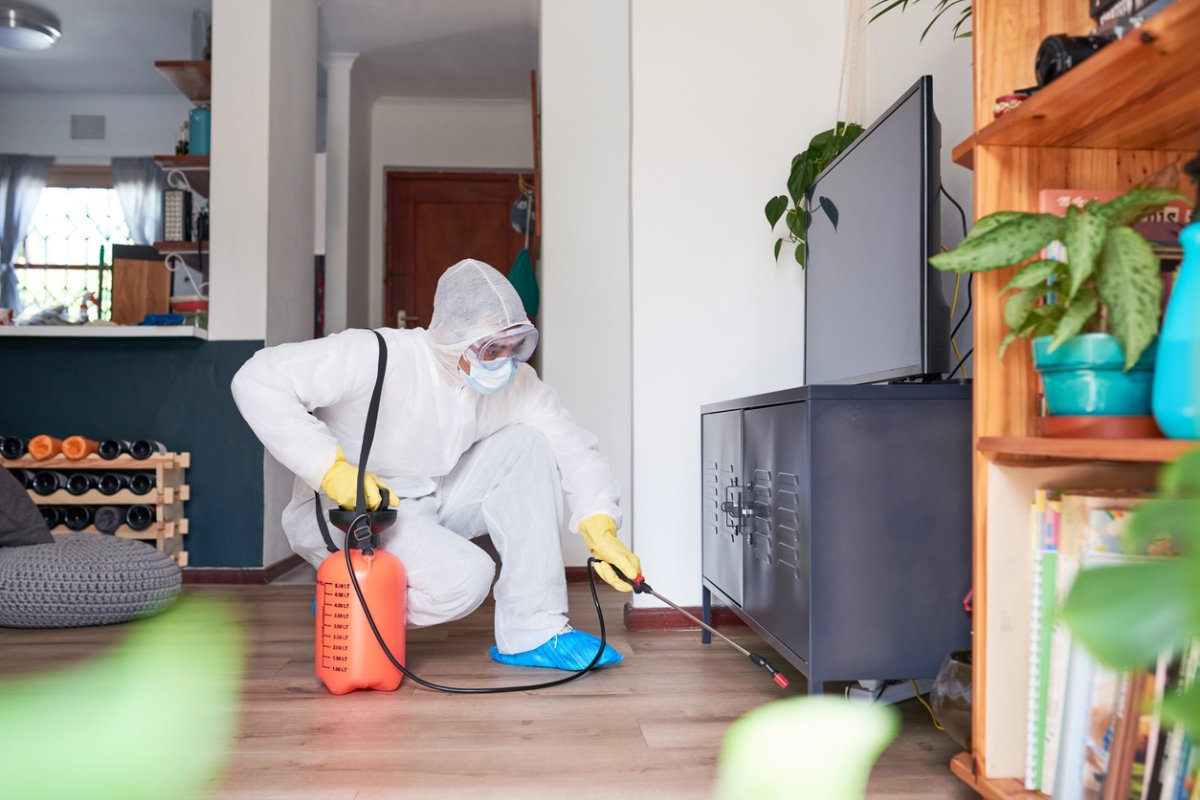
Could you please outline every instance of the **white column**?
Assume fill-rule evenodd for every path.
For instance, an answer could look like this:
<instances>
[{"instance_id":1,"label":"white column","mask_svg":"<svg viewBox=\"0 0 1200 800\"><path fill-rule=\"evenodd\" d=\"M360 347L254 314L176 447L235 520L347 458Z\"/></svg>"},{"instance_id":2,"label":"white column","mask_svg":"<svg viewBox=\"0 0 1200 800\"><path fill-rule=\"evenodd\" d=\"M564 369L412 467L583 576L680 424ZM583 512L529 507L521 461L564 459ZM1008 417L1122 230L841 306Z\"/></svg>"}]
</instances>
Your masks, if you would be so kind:
<instances>
[{"instance_id":1,"label":"white column","mask_svg":"<svg viewBox=\"0 0 1200 800\"><path fill-rule=\"evenodd\" d=\"M544 379L555 388L579 423L598 437L603 454L611 462L622 488L625 523L619 536L628 543L631 536L631 435L629 158L630 154L629 5L625 2L586 0L570 3L542 0L540 55L543 219L541 281ZM579 536L566 535L562 546L568 564L584 564L588 553Z\"/></svg>"},{"instance_id":2,"label":"white column","mask_svg":"<svg viewBox=\"0 0 1200 800\"><path fill-rule=\"evenodd\" d=\"M357 53L331 53L322 57L326 72L326 187L325 331L330 334L347 328L347 280L349 221L349 173L351 138L351 72Z\"/></svg>"},{"instance_id":3,"label":"white column","mask_svg":"<svg viewBox=\"0 0 1200 800\"><path fill-rule=\"evenodd\" d=\"M268 345L310 338L313 328L314 259L314 176L317 52L317 9L315 0L213 0L214 40L219 42L213 65L213 145L211 187L211 339L261 339ZM291 495L291 475L266 454L264 458L264 505L263 564L275 563L290 552L280 526L280 513Z\"/></svg>"}]
</instances>

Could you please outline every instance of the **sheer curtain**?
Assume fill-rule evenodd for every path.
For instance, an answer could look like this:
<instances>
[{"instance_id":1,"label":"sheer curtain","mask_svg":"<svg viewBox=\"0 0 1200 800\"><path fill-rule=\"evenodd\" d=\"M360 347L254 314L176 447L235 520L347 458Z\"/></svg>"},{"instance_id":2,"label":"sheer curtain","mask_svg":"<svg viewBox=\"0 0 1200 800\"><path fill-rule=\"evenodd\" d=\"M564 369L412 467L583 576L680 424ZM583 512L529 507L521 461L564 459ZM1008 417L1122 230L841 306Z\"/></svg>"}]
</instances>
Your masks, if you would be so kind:
<instances>
[{"instance_id":1,"label":"sheer curtain","mask_svg":"<svg viewBox=\"0 0 1200 800\"><path fill-rule=\"evenodd\" d=\"M114 186L132 237L137 245L149 245L160 239L162 192L166 185L164 171L149 157L114 157L111 164Z\"/></svg>"},{"instance_id":2,"label":"sheer curtain","mask_svg":"<svg viewBox=\"0 0 1200 800\"><path fill-rule=\"evenodd\" d=\"M11 308L16 316L23 310L19 297L19 284L13 267L13 263L18 245L23 239L47 180L54 159L50 157L15 155L0 155L0 307Z\"/></svg>"}]
</instances>

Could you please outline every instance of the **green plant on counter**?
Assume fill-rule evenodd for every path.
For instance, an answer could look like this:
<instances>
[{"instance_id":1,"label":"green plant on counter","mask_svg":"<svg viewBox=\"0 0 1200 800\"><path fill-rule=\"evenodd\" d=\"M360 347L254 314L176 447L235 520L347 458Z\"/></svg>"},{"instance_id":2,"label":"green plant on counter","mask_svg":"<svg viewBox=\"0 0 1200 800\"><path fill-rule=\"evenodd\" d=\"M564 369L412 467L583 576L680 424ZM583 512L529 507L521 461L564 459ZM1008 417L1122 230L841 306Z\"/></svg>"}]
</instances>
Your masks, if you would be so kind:
<instances>
[{"instance_id":1,"label":"green plant on counter","mask_svg":"<svg viewBox=\"0 0 1200 800\"><path fill-rule=\"evenodd\" d=\"M795 244L794 258L801 268L805 267L807 230L812 218L810 188L821 172L856 139L864 132L863 126L854 123L839 121L835 127L815 135L806 149L793 158L787 182L788 194L772 197L765 206L765 214L773 232L780 218L784 218L788 233L786 237L778 238L774 246L774 257L778 259L785 240Z\"/></svg>"},{"instance_id":2,"label":"green plant on counter","mask_svg":"<svg viewBox=\"0 0 1200 800\"><path fill-rule=\"evenodd\" d=\"M1065 216L1011 211L996 212L979 220L969 234L954 250L931 257L929 262L940 270L962 273L984 272L1017 264L1037 254L1055 240L1064 242L1068 260L1038 259L1022 267L1001 291L1009 294L1003 315L1010 332L1001 343L1000 356L1014 339L1051 335L1050 353L1078 333L1101 331L1110 333L1123 347L1126 371L1133 366L1157 334L1161 314L1162 288L1159 263L1150 244L1130 226L1174 200L1188 199L1172 189L1136 188L1106 203L1090 200L1082 210L1071 205Z\"/></svg>"},{"instance_id":3,"label":"green plant on counter","mask_svg":"<svg viewBox=\"0 0 1200 800\"><path fill-rule=\"evenodd\" d=\"M1127 533L1126 552L1139 552L1145 545L1167 537L1182 550L1180 556L1085 570L1077 576L1061 614L1073 634L1101 663L1120 670L1147 668L1167 649L1179 653L1200 635L1200 450L1194 450L1162 469L1159 493L1155 498L1143 502L1132 512ZM1165 719L1182 725L1194 737L1200 736L1200 684L1176 689L1166 697L1162 709Z\"/></svg>"},{"instance_id":4,"label":"green plant on counter","mask_svg":"<svg viewBox=\"0 0 1200 800\"><path fill-rule=\"evenodd\" d=\"M953 27L953 37L957 39L970 38L972 34L972 29L963 27L973 18L973 7L972 0L937 0L934 9L934 14L932 19L922 32L920 39L923 42L927 34L942 16L951 11L957 14L958 18ZM881 8L868 21L873 22L894 9L899 8L902 12L906 10L910 4L915 4L921 0L878 0L871 5L871 9Z\"/></svg>"}]
</instances>

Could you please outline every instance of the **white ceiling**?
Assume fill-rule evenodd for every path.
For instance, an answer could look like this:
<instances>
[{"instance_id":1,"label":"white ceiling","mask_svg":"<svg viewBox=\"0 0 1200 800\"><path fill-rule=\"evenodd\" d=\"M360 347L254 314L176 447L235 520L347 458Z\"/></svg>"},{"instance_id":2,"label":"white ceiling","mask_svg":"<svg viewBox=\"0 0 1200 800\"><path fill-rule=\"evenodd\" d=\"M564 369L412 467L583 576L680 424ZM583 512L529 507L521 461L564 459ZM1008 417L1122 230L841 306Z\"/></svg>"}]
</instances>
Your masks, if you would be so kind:
<instances>
[{"instance_id":1,"label":"white ceiling","mask_svg":"<svg viewBox=\"0 0 1200 800\"><path fill-rule=\"evenodd\" d=\"M360 54L354 70L363 70L377 95L387 96L474 98L529 98L529 72L536 67L538 55L538 0L323 0L320 11L320 47L322 53L340 52Z\"/></svg>"},{"instance_id":2,"label":"white ceiling","mask_svg":"<svg viewBox=\"0 0 1200 800\"><path fill-rule=\"evenodd\" d=\"M38 0L37 5L55 14L62 21L62 40L47 50L26 53L0 48L0 92L67 92L139 94L177 94L177 90L153 69L153 60L189 59L193 8L211 9L211 0ZM0 5L18 5L1 0Z\"/></svg>"},{"instance_id":3,"label":"white ceiling","mask_svg":"<svg viewBox=\"0 0 1200 800\"><path fill-rule=\"evenodd\" d=\"M320 52L359 53L356 71L366 75L376 95L425 97L528 98L530 70L536 67L538 44L538 0L323 0L320 5ZM189 58L192 11L195 7L211 10L211 0L38 0L37 4L60 17L63 28L62 40L49 50L29 53L0 49L0 92L171 94L177 91L152 69L153 60Z\"/></svg>"}]
</instances>

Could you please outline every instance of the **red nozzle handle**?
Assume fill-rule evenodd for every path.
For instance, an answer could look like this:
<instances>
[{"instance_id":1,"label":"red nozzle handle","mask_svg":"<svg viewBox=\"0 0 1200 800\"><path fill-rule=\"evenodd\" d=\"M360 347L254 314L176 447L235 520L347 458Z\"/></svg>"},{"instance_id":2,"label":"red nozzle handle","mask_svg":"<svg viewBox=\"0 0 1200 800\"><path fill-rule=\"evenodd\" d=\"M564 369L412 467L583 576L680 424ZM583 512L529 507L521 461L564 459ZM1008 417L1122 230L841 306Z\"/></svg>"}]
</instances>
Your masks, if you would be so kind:
<instances>
[{"instance_id":1,"label":"red nozzle handle","mask_svg":"<svg viewBox=\"0 0 1200 800\"><path fill-rule=\"evenodd\" d=\"M773 675L773 680L782 688L788 688L789 682L787 678L781 673L778 672Z\"/></svg>"},{"instance_id":2,"label":"red nozzle handle","mask_svg":"<svg viewBox=\"0 0 1200 800\"><path fill-rule=\"evenodd\" d=\"M635 593L653 592L651 588L646 582L643 575L639 572L635 578L631 579L624 574L620 569L615 566L610 564L610 566L616 574L624 581L632 586Z\"/></svg>"}]
</instances>

